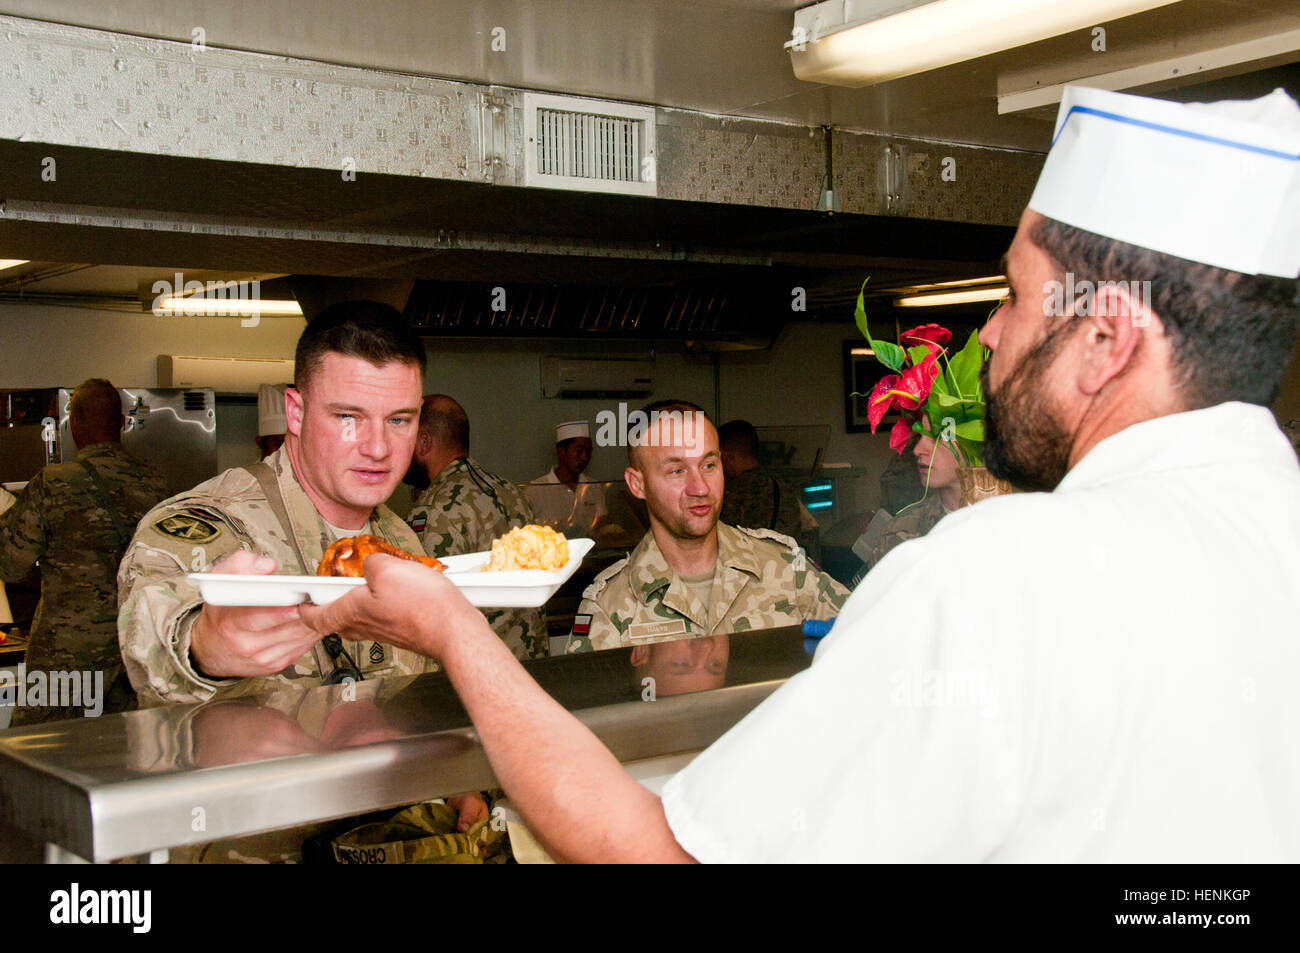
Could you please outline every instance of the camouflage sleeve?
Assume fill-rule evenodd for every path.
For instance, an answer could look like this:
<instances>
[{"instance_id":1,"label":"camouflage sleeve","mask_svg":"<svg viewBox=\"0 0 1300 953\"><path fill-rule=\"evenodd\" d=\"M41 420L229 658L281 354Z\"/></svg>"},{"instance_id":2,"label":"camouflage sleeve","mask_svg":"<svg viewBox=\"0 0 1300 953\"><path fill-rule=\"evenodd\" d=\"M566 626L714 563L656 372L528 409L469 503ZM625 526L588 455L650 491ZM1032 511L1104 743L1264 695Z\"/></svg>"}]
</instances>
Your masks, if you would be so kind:
<instances>
[{"instance_id":1,"label":"camouflage sleeve","mask_svg":"<svg viewBox=\"0 0 1300 953\"><path fill-rule=\"evenodd\" d=\"M211 680L197 673L190 660L190 630L203 604L197 586L185 578L187 573L210 565L240 545L227 530L205 546L192 546L167 539L154 528L155 513L143 520L121 564L118 576L119 602L118 629L119 643L128 676L144 707L167 703L207 702L222 689L240 684L240 679ZM197 550L193 563L186 562L190 552Z\"/></svg>"},{"instance_id":2,"label":"camouflage sleeve","mask_svg":"<svg viewBox=\"0 0 1300 953\"><path fill-rule=\"evenodd\" d=\"M43 479L38 474L20 493L14 502L0 517L0 581L17 582L26 575L45 552L49 541L49 526L45 517L46 501Z\"/></svg>"},{"instance_id":3,"label":"camouflage sleeve","mask_svg":"<svg viewBox=\"0 0 1300 953\"><path fill-rule=\"evenodd\" d=\"M600 646L593 645L593 635L598 625L601 629L609 625L608 618L598 604L585 594L574 617L574 623L565 646L565 655L593 651Z\"/></svg>"},{"instance_id":4,"label":"camouflage sleeve","mask_svg":"<svg viewBox=\"0 0 1300 953\"><path fill-rule=\"evenodd\" d=\"M454 519L447 513L434 506L417 506L408 514L407 521L418 534L422 545L427 555L441 557L473 552L472 543L468 536L464 522ZM424 528L417 529L422 523Z\"/></svg>"},{"instance_id":5,"label":"camouflage sleeve","mask_svg":"<svg viewBox=\"0 0 1300 953\"><path fill-rule=\"evenodd\" d=\"M796 572L796 585L798 589L798 603L805 621L811 619L825 620L836 617L850 594L849 590L828 574L810 562L804 572Z\"/></svg>"}]
</instances>

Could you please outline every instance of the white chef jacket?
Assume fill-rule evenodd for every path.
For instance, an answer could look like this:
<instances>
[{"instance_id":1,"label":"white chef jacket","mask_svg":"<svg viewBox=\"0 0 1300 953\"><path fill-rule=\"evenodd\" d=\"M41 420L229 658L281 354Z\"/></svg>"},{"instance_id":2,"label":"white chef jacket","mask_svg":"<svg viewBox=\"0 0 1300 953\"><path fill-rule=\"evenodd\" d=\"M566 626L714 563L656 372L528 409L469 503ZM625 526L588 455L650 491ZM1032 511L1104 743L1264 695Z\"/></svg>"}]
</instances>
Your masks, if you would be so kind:
<instances>
[{"instance_id":1,"label":"white chef jacket","mask_svg":"<svg viewBox=\"0 0 1300 953\"><path fill-rule=\"evenodd\" d=\"M537 485L564 486L564 494L552 489L536 492L524 490L538 522L557 527L566 532L572 530L583 535L590 535L596 520L606 515L607 510L602 486L585 487L580 494L560 482L553 467L548 473L534 480L529 486ZM578 476L578 483L594 483L584 473Z\"/></svg>"},{"instance_id":2,"label":"white chef jacket","mask_svg":"<svg viewBox=\"0 0 1300 953\"><path fill-rule=\"evenodd\" d=\"M1099 442L1053 492L996 497L946 516L928 535L893 549L856 589L807 671L796 676L667 784L662 802L678 843L700 861L839 861L1297 862L1300 851L1300 463L1267 409L1236 402L1145 421Z\"/></svg>"}]
</instances>

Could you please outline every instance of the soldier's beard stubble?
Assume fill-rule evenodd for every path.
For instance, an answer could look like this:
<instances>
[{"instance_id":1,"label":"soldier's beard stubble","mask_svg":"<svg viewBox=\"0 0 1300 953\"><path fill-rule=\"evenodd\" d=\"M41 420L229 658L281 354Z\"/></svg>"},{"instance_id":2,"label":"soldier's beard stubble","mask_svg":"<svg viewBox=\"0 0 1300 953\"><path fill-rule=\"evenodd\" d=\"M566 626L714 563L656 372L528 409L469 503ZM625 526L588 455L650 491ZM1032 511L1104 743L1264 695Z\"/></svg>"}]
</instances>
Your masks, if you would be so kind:
<instances>
[{"instance_id":1,"label":"soldier's beard stubble","mask_svg":"<svg viewBox=\"0 0 1300 953\"><path fill-rule=\"evenodd\" d=\"M1008 481L1021 490L1052 491L1069 471L1070 437L1053 413L1045 383L1052 363L1071 330L1071 323L1065 323L1052 332L1023 356L994 395L989 386L989 360L981 370L981 384L985 397L985 427L984 462L991 475Z\"/></svg>"}]
</instances>

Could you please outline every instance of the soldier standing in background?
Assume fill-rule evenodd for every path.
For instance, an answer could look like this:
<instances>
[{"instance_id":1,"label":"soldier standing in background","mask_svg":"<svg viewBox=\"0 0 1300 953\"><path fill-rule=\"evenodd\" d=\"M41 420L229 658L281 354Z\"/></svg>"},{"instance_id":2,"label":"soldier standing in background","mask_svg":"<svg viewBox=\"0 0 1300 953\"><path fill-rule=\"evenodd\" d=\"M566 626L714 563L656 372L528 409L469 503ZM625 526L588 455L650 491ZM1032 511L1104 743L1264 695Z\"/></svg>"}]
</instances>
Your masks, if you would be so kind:
<instances>
[{"instance_id":1,"label":"soldier standing in background","mask_svg":"<svg viewBox=\"0 0 1300 953\"><path fill-rule=\"evenodd\" d=\"M725 490L720 520L728 525L770 529L787 536L796 537L803 526L797 492L785 481L760 466L758 433L749 421L738 419L728 422L718 429L718 437L725 478Z\"/></svg>"},{"instance_id":2,"label":"soldier standing in background","mask_svg":"<svg viewBox=\"0 0 1300 953\"><path fill-rule=\"evenodd\" d=\"M413 459L405 482L421 491L407 519L429 555L439 557L490 550L493 540L514 528L535 522L532 510L519 487L489 472L469 456L469 422L462 405L447 395L430 395L423 398ZM546 627L539 609L486 609L483 615L518 659L543 658L549 654Z\"/></svg>"},{"instance_id":3,"label":"soldier standing in background","mask_svg":"<svg viewBox=\"0 0 1300 953\"><path fill-rule=\"evenodd\" d=\"M74 461L48 465L22 489L14 505L0 516L0 578L12 582L21 579L39 559L41 568L41 593L25 661L28 670L103 672L104 713L133 708L134 697L124 681L110 690L124 670L117 637L117 570L139 519L169 493L162 473L124 452L119 442L124 421L119 391L105 379L89 379L76 389L70 402L70 429L78 451ZM54 721L83 714L83 707L28 706L14 712L13 725Z\"/></svg>"}]
</instances>

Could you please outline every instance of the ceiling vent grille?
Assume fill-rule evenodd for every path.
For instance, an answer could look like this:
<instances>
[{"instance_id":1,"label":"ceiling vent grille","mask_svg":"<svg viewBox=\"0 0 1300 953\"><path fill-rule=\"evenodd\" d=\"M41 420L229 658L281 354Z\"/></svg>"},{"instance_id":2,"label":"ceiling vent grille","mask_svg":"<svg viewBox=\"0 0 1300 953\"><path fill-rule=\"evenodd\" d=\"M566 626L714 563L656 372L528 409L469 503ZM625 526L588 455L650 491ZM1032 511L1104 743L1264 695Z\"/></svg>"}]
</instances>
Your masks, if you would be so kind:
<instances>
[{"instance_id":1,"label":"ceiling vent grille","mask_svg":"<svg viewBox=\"0 0 1300 953\"><path fill-rule=\"evenodd\" d=\"M526 149L525 183L531 186L649 196L656 195L654 108L595 100L531 93L524 93Z\"/></svg>"}]
</instances>

